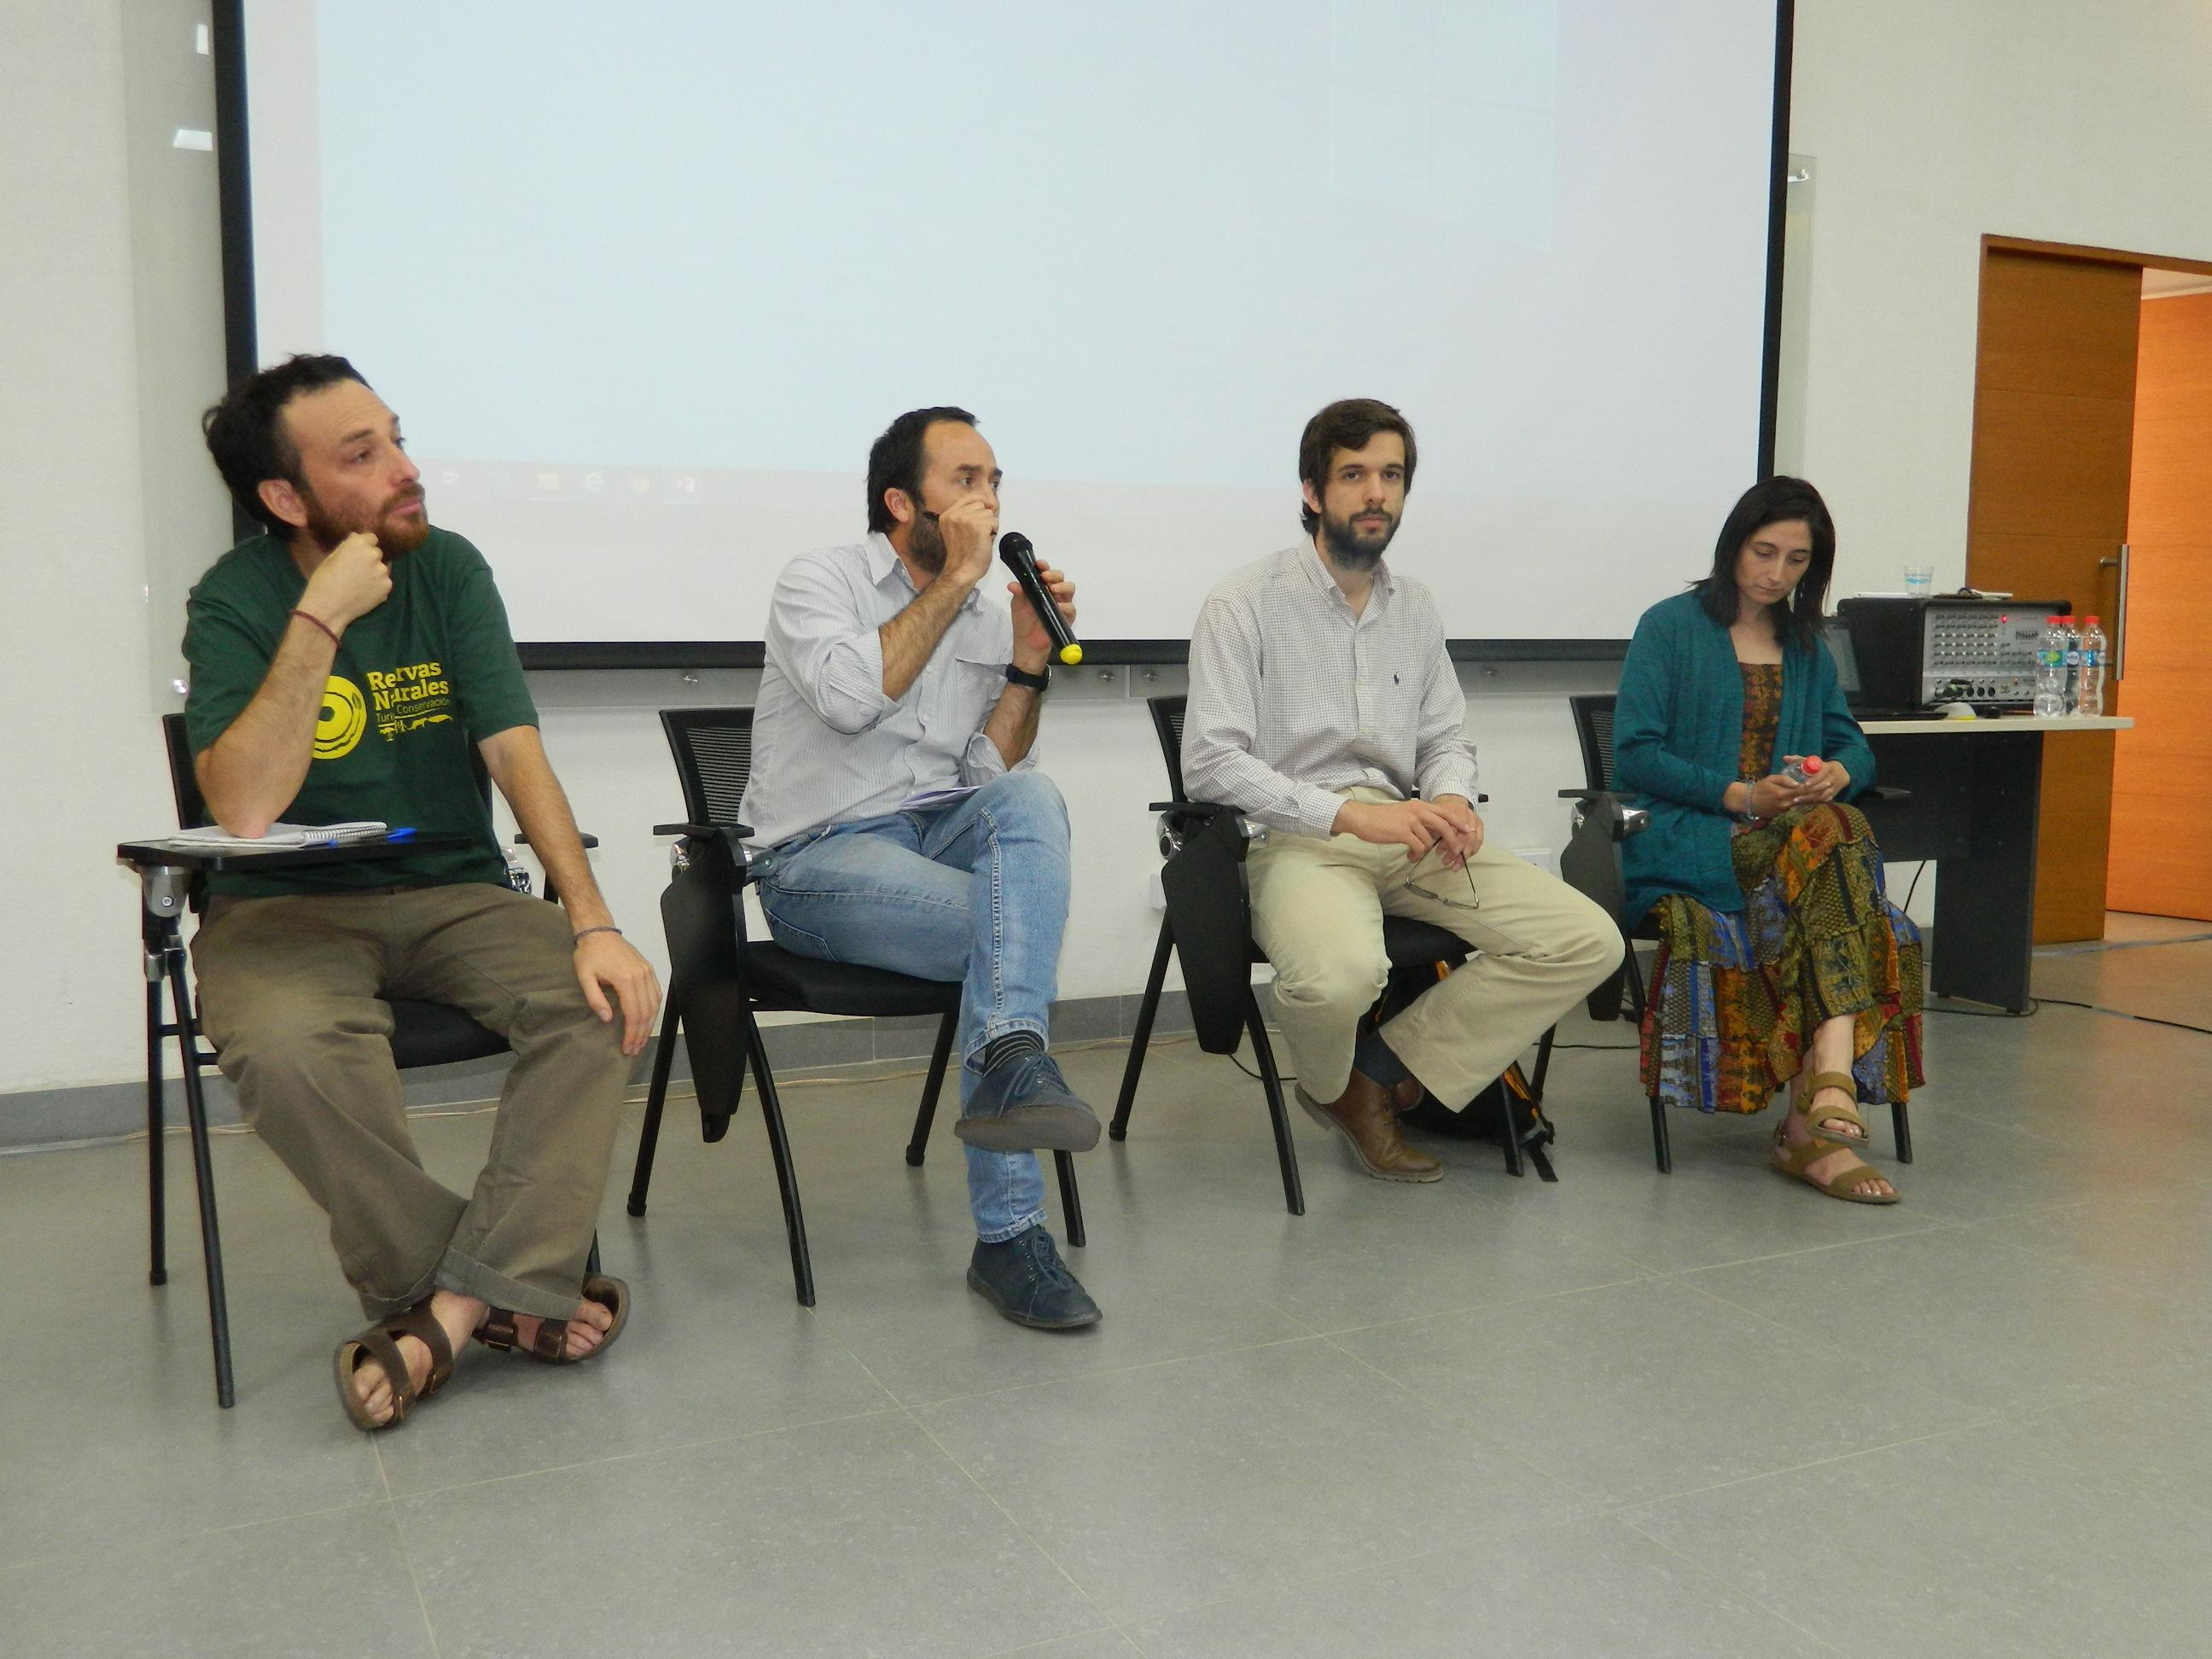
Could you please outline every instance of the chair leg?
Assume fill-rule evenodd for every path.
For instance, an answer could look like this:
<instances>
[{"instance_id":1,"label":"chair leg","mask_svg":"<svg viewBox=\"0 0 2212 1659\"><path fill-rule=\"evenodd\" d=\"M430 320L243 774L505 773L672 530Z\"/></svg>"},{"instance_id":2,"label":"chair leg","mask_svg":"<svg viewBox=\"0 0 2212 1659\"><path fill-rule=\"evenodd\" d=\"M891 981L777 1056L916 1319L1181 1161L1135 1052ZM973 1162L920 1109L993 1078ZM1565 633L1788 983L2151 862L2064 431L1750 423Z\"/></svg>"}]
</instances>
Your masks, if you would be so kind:
<instances>
[{"instance_id":1,"label":"chair leg","mask_svg":"<svg viewBox=\"0 0 2212 1659\"><path fill-rule=\"evenodd\" d=\"M1068 1243L1073 1247L1082 1248L1087 1242L1073 1155L1066 1151L1057 1151L1054 1155Z\"/></svg>"},{"instance_id":2,"label":"chair leg","mask_svg":"<svg viewBox=\"0 0 2212 1659\"><path fill-rule=\"evenodd\" d=\"M1280 1079L1255 996L1247 992L1247 1023L1261 1073L1275 1140L1288 1212L1302 1216L1305 1211L1297 1160L1282 1093Z\"/></svg>"},{"instance_id":3,"label":"chair leg","mask_svg":"<svg viewBox=\"0 0 2212 1659\"><path fill-rule=\"evenodd\" d=\"M1510 1176L1522 1178L1524 1174L1519 1126L1515 1120L1512 1091L1509 1084L1504 1088L1506 1098L1504 1130L1501 1141L1506 1170Z\"/></svg>"},{"instance_id":4,"label":"chair leg","mask_svg":"<svg viewBox=\"0 0 2212 1659\"><path fill-rule=\"evenodd\" d=\"M1907 1103L1902 1101L1892 1103L1893 1129L1897 1158L1901 1164L1911 1164L1913 1160Z\"/></svg>"},{"instance_id":5,"label":"chair leg","mask_svg":"<svg viewBox=\"0 0 2212 1659\"><path fill-rule=\"evenodd\" d=\"M149 1201L150 1246L149 1284L158 1286L167 1284L164 1145L165 1094L161 1047L162 1037L162 981L154 977L147 984L147 1087Z\"/></svg>"},{"instance_id":6,"label":"chair leg","mask_svg":"<svg viewBox=\"0 0 2212 1659\"><path fill-rule=\"evenodd\" d=\"M1168 963L1174 947L1173 933L1169 924L1164 918L1137 1018L1115 1109L1109 1129L1109 1137L1117 1142L1126 1139L1127 1127L1158 1008Z\"/></svg>"},{"instance_id":7,"label":"chair leg","mask_svg":"<svg viewBox=\"0 0 2212 1659\"><path fill-rule=\"evenodd\" d=\"M627 1212L633 1218L643 1217L647 1210L647 1197L655 1158L675 1047L681 1023L672 997L664 1010L664 1025L657 1044L631 1188L628 1196Z\"/></svg>"},{"instance_id":8,"label":"chair leg","mask_svg":"<svg viewBox=\"0 0 2212 1659\"><path fill-rule=\"evenodd\" d=\"M919 1169L925 1161L927 1146L957 1030L957 1014L947 1012L941 1022L912 1135L905 1153L907 1164Z\"/></svg>"},{"instance_id":9,"label":"chair leg","mask_svg":"<svg viewBox=\"0 0 2212 1659\"><path fill-rule=\"evenodd\" d=\"M1540 1040L1536 1064L1533 1078L1529 1079L1530 1098L1540 1105L1556 1036L1556 1024L1547 1029Z\"/></svg>"},{"instance_id":10,"label":"chair leg","mask_svg":"<svg viewBox=\"0 0 2212 1659\"><path fill-rule=\"evenodd\" d=\"M1660 1097L1654 1095L1649 1098L1656 1159L1658 1170L1662 1173L1671 1173L1671 1147L1666 1109Z\"/></svg>"},{"instance_id":11,"label":"chair leg","mask_svg":"<svg viewBox=\"0 0 2212 1659\"><path fill-rule=\"evenodd\" d=\"M180 944L172 944L164 953L173 1005L176 1011L188 1121L194 1164L218 1403L221 1407L231 1408L235 1400L231 1347L208 1126L197 1044L197 1025L185 977L185 953Z\"/></svg>"},{"instance_id":12,"label":"chair leg","mask_svg":"<svg viewBox=\"0 0 2212 1659\"><path fill-rule=\"evenodd\" d=\"M757 1024L749 1010L745 1014L746 1045L762 1099L762 1108L784 1211L797 1299L803 1306L815 1306L816 1297L811 1261L793 1163L780 1103Z\"/></svg>"},{"instance_id":13,"label":"chair leg","mask_svg":"<svg viewBox=\"0 0 2212 1659\"><path fill-rule=\"evenodd\" d=\"M1640 1026L1647 1006L1647 995L1635 942L1632 939L1625 942L1625 963L1632 1019Z\"/></svg>"}]
</instances>

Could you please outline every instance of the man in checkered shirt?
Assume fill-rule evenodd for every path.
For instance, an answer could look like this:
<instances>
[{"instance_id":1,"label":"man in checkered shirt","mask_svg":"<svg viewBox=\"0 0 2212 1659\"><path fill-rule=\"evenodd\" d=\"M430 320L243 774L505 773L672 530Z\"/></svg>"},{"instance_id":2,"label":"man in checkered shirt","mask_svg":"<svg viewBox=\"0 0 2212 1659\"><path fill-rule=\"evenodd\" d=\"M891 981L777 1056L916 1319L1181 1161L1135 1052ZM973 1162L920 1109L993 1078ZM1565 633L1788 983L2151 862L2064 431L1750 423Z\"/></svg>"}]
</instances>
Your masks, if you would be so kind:
<instances>
[{"instance_id":1,"label":"man in checkered shirt","mask_svg":"<svg viewBox=\"0 0 2212 1659\"><path fill-rule=\"evenodd\" d=\"M1385 1181L1434 1182L1442 1166L1403 1144L1396 1115L1427 1091L1455 1110L1504 1072L1525 1046L1619 966L1624 947L1617 926L1592 902L1486 839L1463 697L1429 589L1382 561L1401 519L1418 458L1413 428L1396 410L1372 399L1347 399L1325 407L1307 424L1298 453L1306 540L1236 572L1212 592L1194 629L1181 769L1191 797L1229 804L1273 832L1247 861L1254 937L1276 969L1276 1006L1305 1111L1344 1136L1365 1173ZM1436 924L1463 938L1478 953L1378 1029L1360 1027L1389 975L1382 926L1386 913Z\"/></svg>"}]
</instances>

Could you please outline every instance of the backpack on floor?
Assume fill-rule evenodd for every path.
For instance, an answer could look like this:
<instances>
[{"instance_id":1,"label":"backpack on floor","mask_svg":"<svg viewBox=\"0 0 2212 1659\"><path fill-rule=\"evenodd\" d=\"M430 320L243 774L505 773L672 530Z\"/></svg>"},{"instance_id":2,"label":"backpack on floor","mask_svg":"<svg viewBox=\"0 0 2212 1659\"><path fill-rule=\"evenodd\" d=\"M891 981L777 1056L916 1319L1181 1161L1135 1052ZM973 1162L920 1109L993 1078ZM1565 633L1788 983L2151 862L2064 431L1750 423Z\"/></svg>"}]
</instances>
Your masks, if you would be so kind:
<instances>
[{"instance_id":1,"label":"backpack on floor","mask_svg":"<svg viewBox=\"0 0 2212 1659\"><path fill-rule=\"evenodd\" d=\"M1401 1114L1401 1123L1429 1133L1449 1138L1492 1141L1504 1147L1508 1171L1520 1176L1522 1153L1545 1182L1559 1180L1545 1148L1556 1139L1556 1130L1531 1090L1517 1060L1460 1109L1449 1109L1426 1092L1416 1106Z\"/></svg>"},{"instance_id":2,"label":"backpack on floor","mask_svg":"<svg viewBox=\"0 0 2212 1659\"><path fill-rule=\"evenodd\" d=\"M1556 1131L1516 1060L1460 1109L1449 1109L1425 1091L1419 1103L1401 1114L1401 1123L1442 1137L1492 1141L1503 1148L1508 1172L1521 1176L1523 1153L1545 1182L1559 1180L1546 1149L1556 1138ZM1402 968L1393 970L1382 997L1363 1023L1363 1031L1393 1017L1446 971L1439 965Z\"/></svg>"}]
</instances>

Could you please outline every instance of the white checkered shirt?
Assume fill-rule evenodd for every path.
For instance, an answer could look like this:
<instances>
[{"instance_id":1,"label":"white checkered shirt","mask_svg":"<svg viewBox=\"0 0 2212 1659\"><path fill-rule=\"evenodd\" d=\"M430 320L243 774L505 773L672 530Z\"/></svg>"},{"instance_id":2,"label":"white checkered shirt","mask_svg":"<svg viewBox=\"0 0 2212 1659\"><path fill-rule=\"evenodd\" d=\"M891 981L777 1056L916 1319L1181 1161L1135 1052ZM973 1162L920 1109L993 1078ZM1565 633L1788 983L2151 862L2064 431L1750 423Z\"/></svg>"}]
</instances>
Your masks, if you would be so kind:
<instances>
[{"instance_id":1,"label":"white checkered shirt","mask_svg":"<svg viewBox=\"0 0 2212 1659\"><path fill-rule=\"evenodd\" d=\"M1363 784L1404 798L1455 794L1475 800L1478 775L1474 748L1464 733L1466 708L1437 609L1426 586L1380 563L1364 612L1354 614L1310 540L1238 570L1211 592L1193 632L1181 763L1185 788L1191 799L1225 803L1271 828L1326 837L1343 802L1339 793Z\"/></svg>"}]
</instances>

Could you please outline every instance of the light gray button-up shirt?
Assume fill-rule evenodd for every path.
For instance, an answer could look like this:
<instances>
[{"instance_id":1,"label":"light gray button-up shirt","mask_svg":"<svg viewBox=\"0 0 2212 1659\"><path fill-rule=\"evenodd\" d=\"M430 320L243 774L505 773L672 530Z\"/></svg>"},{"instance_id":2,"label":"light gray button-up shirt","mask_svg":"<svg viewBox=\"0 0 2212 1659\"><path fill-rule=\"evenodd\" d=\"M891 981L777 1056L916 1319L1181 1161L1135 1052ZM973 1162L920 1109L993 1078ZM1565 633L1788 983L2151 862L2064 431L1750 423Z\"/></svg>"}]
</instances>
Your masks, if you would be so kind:
<instances>
[{"instance_id":1,"label":"light gray button-up shirt","mask_svg":"<svg viewBox=\"0 0 2212 1659\"><path fill-rule=\"evenodd\" d=\"M774 847L814 829L886 814L918 793L981 786L1009 769L982 727L1004 690L1012 642L1010 611L978 586L963 601L921 674L896 701L884 695L880 628L910 604L918 591L884 535L872 532L864 544L805 553L786 566L773 592L754 731L752 767L740 810L757 846ZM1034 764L1034 747L1020 768Z\"/></svg>"},{"instance_id":2,"label":"light gray button-up shirt","mask_svg":"<svg viewBox=\"0 0 2212 1659\"><path fill-rule=\"evenodd\" d=\"M1475 800L1478 775L1474 748L1464 733L1466 707L1432 597L1425 585L1379 563L1366 607L1356 616L1310 540L1243 568L1212 590L1194 629L1181 762L1185 788L1191 799L1225 803L1271 828L1326 837L1343 802L1340 792L1364 784L1403 798L1455 794Z\"/></svg>"}]
</instances>

